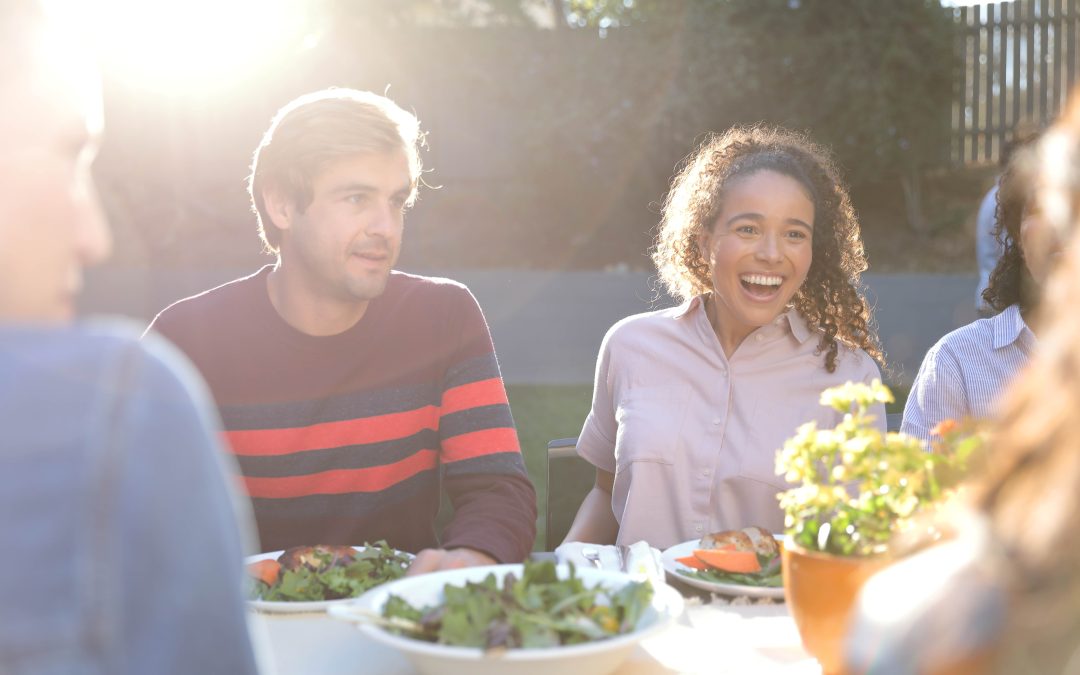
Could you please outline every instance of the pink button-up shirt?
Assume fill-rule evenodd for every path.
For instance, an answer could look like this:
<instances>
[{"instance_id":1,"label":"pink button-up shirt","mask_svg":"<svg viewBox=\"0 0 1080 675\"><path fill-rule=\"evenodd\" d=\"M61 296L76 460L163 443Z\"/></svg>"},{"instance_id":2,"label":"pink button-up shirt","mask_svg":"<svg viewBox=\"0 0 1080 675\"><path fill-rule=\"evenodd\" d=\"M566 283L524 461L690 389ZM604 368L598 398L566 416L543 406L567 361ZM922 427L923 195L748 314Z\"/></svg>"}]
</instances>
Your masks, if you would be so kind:
<instances>
[{"instance_id":1,"label":"pink button-up shirt","mask_svg":"<svg viewBox=\"0 0 1080 675\"><path fill-rule=\"evenodd\" d=\"M840 415L818 403L823 389L850 381L868 382L881 376L877 365L865 351L840 348L835 373L826 372L823 355L816 353L819 337L793 309L750 334L728 359L724 353L698 296L678 307L629 317L616 324L606 335L599 355L592 407L578 441L577 453L595 466L615 474L611 507L620 526L617 543L628 544L644 539L660 549L716 531L758 525L777 533L783 531L783 517L776 495L790 486L775 471L776 453L801 424L815 419L821 427L833 427ZM884 406L875 411L882 432L886 424Z\"/></svg>"}]
</instances>

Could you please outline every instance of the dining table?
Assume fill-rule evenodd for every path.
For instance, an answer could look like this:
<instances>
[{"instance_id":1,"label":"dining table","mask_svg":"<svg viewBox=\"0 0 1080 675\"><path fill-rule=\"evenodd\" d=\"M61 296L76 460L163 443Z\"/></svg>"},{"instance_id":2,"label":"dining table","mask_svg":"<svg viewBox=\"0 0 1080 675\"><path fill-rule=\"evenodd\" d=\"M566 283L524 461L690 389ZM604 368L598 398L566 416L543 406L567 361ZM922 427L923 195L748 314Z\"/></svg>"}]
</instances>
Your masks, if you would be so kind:
<instances>
[{"instance_id":1,"label":"dining table","mask_svg":"<svg viewBox=\"0 0 1080 675\"><path fill-rule=\"evenodd\" d=\"M820 665L801 646L799 634L786 605L780 601L721 596L702 592L675 581L670 584L686 597L686 610L669 627L639 643L613 675L648 675L672 673L821 675ZM265 658L264 673L280 675L357 675L361 674L412 675L416 672L403 654L370 638L354 625L333 619L322 613L290 614L263 613L251 610L253 638Z\"/></svg>"}]
</instances>

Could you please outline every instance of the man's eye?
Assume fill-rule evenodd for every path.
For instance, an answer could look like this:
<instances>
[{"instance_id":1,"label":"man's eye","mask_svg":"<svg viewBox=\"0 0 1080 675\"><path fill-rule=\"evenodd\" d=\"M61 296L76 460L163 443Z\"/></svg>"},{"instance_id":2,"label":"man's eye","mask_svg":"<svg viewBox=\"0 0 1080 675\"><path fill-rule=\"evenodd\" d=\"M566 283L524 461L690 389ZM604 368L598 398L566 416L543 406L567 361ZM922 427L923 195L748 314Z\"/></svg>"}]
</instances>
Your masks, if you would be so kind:
<instances>
[{"instance_id":1,"label":"man's eye","mask_svg":"<svg viewBox=\"0 0 1080 675\"><path fill-rule=\"evenodd\" d=\"M362 194L351 194L353 195L348 195L345 199L347 203L354 204L360 204L366 201L366 195Z\"/></svg>"},{"instance_id":2,"label":"man's eye","mask_svg":"<svg viewBox=\"0 0 1080 675\"><path fill-rule=\"evenodd\" d=\"M752 225L743 225L736 227L736 232L742 234L752 234L756 233L756 227Z\"/></svg>"},{"instance_id":3,"label":"man's eye","mask_svg":"<svg viewBox=\"0 0 1080 675\"><path fill-rule=\"evenodd\" d=\"M801 230L793 230L788 233L788 236L793 239L799 240L803 240L807 239L807 234Z\"/></svg>"}]
</instances>

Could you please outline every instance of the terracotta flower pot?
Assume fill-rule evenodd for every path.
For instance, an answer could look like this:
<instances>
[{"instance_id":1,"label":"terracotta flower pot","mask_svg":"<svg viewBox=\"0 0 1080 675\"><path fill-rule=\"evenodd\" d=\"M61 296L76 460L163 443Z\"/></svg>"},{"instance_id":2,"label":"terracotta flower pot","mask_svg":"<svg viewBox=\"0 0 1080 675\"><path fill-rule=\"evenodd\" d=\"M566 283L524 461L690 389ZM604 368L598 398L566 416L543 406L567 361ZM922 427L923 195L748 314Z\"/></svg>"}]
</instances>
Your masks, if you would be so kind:
<instances>
[{"instance_id":1,"label":"terracotta flower pot","mask_svg":"<svg viewBox=\"0 0 1080 675\"><path fill-rule=\"evenodd\" d=\"M843 673L843 643L854 602L865 580L888 563L885 557L842 557L807 550L787 541L782 550L782 570L786 601L799 631L804 648L820 662L824 675L835 675Z\"/></svg>"}]
</instances>

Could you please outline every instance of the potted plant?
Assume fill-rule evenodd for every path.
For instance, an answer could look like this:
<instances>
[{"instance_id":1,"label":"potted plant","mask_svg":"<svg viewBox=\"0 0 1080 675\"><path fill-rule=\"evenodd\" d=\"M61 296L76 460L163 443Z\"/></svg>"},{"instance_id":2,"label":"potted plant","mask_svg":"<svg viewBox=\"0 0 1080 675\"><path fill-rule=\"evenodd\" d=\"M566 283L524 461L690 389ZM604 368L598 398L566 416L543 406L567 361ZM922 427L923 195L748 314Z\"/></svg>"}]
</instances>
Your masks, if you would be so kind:
<instances>
[{"instance_id":1,"label":"potted plant","mask_svg":"<svg viewBox=\"0 0 1080 675\"><path fill-rule=\"evenodd\" d=\"M872 407L894 401L889 389L876 380L872 384L850 383L824 391L820 402L845 415L835 429L818 429L814 422L801 426L778 454L777 468L794 487L780 495L787 536L783 554L784 593L806 649L819 660L825 674L840 672L842 642L852 605L864 581L889 561L889 543L902 526L940 500L945 488L958 480L971 453L979 446L980 436L952 423L938 426L934 453L927 452L919 440L899 433L882 433L876 425Z\"/></svg>"}]
</instances>

